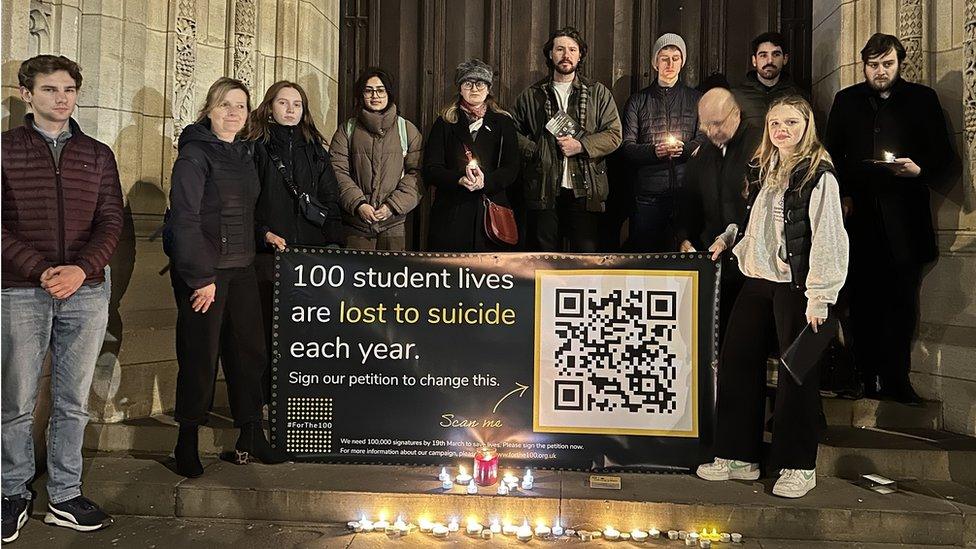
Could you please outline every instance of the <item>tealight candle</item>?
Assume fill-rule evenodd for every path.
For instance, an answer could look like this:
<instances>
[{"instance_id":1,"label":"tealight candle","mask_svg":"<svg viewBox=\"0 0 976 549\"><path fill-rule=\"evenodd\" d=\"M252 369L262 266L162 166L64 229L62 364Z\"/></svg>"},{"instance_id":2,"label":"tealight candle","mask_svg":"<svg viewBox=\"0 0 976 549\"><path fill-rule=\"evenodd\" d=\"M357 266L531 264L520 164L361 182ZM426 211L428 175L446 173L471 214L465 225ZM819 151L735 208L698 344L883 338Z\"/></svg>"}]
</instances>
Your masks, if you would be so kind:
<instances>
[{"instance_id":1,"label":"tealight candle","mask_svg":"<svg viewBox=\"0 0 976 549\"><path fill-rule=\"evenodd\" d=\"M430 533L434 526L434 524L425 518L421 518L418 522L418 527L421 533Z\"/></svg>"},{"instance_id":2,"label":"tealight candle","mask_svg":"<svg viewBox=\"0 0 976 549\"><path fill-rule=\"evenodd\" d=\"M441 488L446 491L450 490L453 488L454 484L452 480L453 479L448 478L447 479L442 481L442 483Z\"/></svg>"},{"instance_id":3,"label":"tealight candle","mask_svg":"<svg viewBox=\"0 0 976 549\"><path fill-rule=\"evenodd\" d=\"M711 549L712 542L708 539L701 539L699 543L700 543L700 549Z\"/></svg>"},{"instance_id":4,"label":"tealight candle","mask_svg":"<svg viewBox=\"0 0 976 549\"><path fill-rule=\"evenodd\" d=\"M579 537L582 542L587 542L591 541L593 537L591 532L585 530L581 530L577 533Z\"/></svg>"},{"instance_id":5,"label":"tealight candle","mask_svg":"<svg viewBox=\"0 0 976 549\"><path fill-rule=\"evenodd\" d=\"M576 531L573 529L566 529L564 534L571 537L576 535Z\"/></svg>"},{"instance_id":6,"label":"tealight candle","mask_svg":"<svg viewBox=\"0 0 976 549\"><path fill-rule=\"evenodd\" d=\"M349 521L351 522L347 522L347 527L348 529L356 532L360 532L362 531L362 527L359 521Z\"/></svg>"},{"instance_id":7,"label":"tealight candle","mask_svg":"<svg viewBox=\"0 0 976 549\"><path fill-rule=\"evenodd\" d=\"M490 525L490 531L493 533L497 534L502 532L502 527L497 518L493 519Z\"/></svg>"},{"instance_id":8,"label":"tealight candle","mask_svg":"<svg viewBox=\"0 0 976 549\"><path fill-rule=\"evenodd\" d=\"M515 535L518 531L518 527L511 524L505 524L502 529L502 533L507 536Z\"/></svg>"},{"instance_id":9,"label":"tealight candle","mask_svg":"<svg viewBox=\"0 0 976 549\"><path fill-rule=\"evenodd\" d=\"M686 543L689 546L696 546L700 537L698 533L693 531L687 534Z\"/></svg>"},{"instance_id":10,"label":"tealight candle","mask_svg":"<svg viewBox=\"0 0 976 549\"><path fill-rule=\"evenodd\" d=\"M668 539L671 540L678 540L679 538L680 533L678 531L674 530L669 530L668 533Z\"/></svg>"},{"instance_id":11,"label":"tealight candle","mask_svg":"<svg viewBox=\"0 0 976 549\"><path fill-rule=\"evenodd\" d=\"M620 538L620 532L611 526L607 526L602 532L604 539L605 537L607 540L614 541Z\"/></svg>"},{"instance_id":12,"label":"tealight candle","mask_svg":"<svg viewBox=\"0 0 976 549\"><path fill-rule=\"evenodd\" d=\"M551 530L552 535L557 537L564 535L564 530L560 523L559 519L557 519L553 526Z\"/></svg>"},{"instance_id":13,"label":"tealight candle","mask_svg":"<svg viewBox=\"0 0 976 549\"><path fill-rule=\"evenodd\" d=\"M534 530L535 536L539 538L548 538L552 533L552 529L544 524L539 523Z\"/></svg>"},{"instance_id":14,"label":"tealight candle","mask_svg":"<svg viewBox=\"0 0 976 549\"><path fill-rule=\"evenodd\" d=\"M431 531L432 535L438 538L446 538L449 533L449 528L442 524L438 523L433 526Z\"/></svg>"},{"instance_id":15,"label":"tealight candle","mask_svg":"<svg viewBox=\"0 0 976 549\"><path fill-rule=\"evenodd\" d=\"M601 531L598 530L590 532L593 539L598 539L602 537L603 535Z\"/></svg>"},{"instance_id":16,"label":"tealight candle","mask_svg":"<svg viewBox=\"0 0 976 549\"><path fill-rule=\"evenodd\" d=\"M520 541L530 541L533 535L533 532L527 521L528 520L524 520L523 525L518 528L516 532L516 538Z\"/></svg>"},{"instance_id":17,"label":"tealight candle","mask_svg":"<svg viewBox=\"0 0 976 549\"><path fill-rule=\"evenodd\" d=\"M483 447L474 455L474 479L477 484L481 486L490 486L497 482L498 472L498 463L499 457L497 452L493 448Z\"/></svg>"},{"instance_id":18,"label":"tealight candle","mask_svg":"<svg viewBox=\"0 0 976 549\"><path fill-rule=\"evenodd\" d=\"M686 540L688 536L688 532L683 530L679 530L678 533L678 539L682 540Z\"/></svg>"},{"instance_id":19,"label":"tealight candle","mask_svg":"<svg viewBox=\"0 0 976 549\"><path fill-rule=\"evenodd\" d=\"M455 478L455 482L460 485L467 485L472 479L472 475L468 474L463 466L460 466L458 475Z\"/></svg>"},{"instance_id":20,"label":"tealight candle","mask_svg":"<svg viewBox=\"0 0 976 549\"><path fill-rule=\"evenodd\" d=\"M716 529L714 527L711 532L708 536L709 541L718 541L720 540L720 536Z\"/></svg>"},{"instance_id":21,"label":"tealight candle","mask_svg":"<svg viewBox=\"0 0 976 549\"><path fill-rule=\"evenodd\" d=\"M724 543L728 543L731 542L731 535L726 532L722 532L719 537L720 541Z\"/></svg>"},{"instance_id":22,"label":"tealight candle","mask_svg":"<svg viewBox=\"0 0 976 549\"><path fill-rule=\"evenodd\" d=\"M374 529L374 523L368 520L364 517L363 519L359 521L361 528L363 532L372 532Z\"/></svg>"},{"instance_id":23,"label":"tealight candle","mask_svg":"<svg viewBox=\"0 0 976 549\"><path fill-rule=\"evenodd\" d=\"M650 538L656 539L660 538L661 534L660 530L659 530L655 527L651 527L648 533Z\"/></svg>"},{"instance_id":24,"label":"tealight candle","mask_svg":"<svg viewBox=\"0 0 976 549\"><path fill-rule=\"evenodd\" d=\"M493 530L487 529L483 529L480 533L480 537L485 540L490 540L493 538L494 534Z\"/></svg>"},{"instance_id":25,"label":"tealight candle","mask_svg":"<svg viewBox=\"0 0 976 549\"><path fill-rule=\"evenodd\" d=\"M441 471L438 477L438 481L439 480L442 482L451 480L451 475L447 472L446 467L442 467Z\"/></svg>"},{"instance_id":26,"label":"tealight candle","mask_svg":"<svg viewBox=\"0 0 976 549\"><path fill-rule=\"evenodd\" d=\"M466 530L467 534L474 536L479 535L484 529L482 525L473 519L469 519L466 526Z\"/></svg>"},{"instance_id":27,"label":"tealight candle","mask_svg":"<svg viewBox=\"0 0 976 549\"><path fill-rule=\"evenodd\" d=\"M648 533L639 529L635 529L630 532L631 539L636 542L642 542L646 541L648 537Z\"/></svg>"},{"instance_id":28,"label":"tealight candle","mask_svg":"<svg viewBox=\"0 0 976 549\"><path fill-rule=\"evenodd\" d=\"M504 496L509 494L510 492L509 485L504 482L500 482L498 487L497 490L497 494L500 495Z\"/></svg>"},{"instance_id":29,"label":"tealight candle","mask_svg":"<svg viewBox=\"0 0 976 549\"><path fill-rule=\"evenodd\" d=\"M521 484L521 490L532 490L534 482L534 478L530 470L526 469L525 475L523 476Z\"/></svg>"},{"instance_id":30,"label":"tealight candle","mask_svg":"<svg viewBox=\"0 0 976 549\"><path fill-rule=\"evenodd\" d=\"M408 534L410 530L410 526L404 521L400 515L393 525L401 536Z\"/></svg>"},{"instance_id":31,"label":"tealight candle","mask_svg":"<svg viewBox=\"0 0 976 549\"><path fill-rule=\"evenodd\" d=\"M388 526L389 528L390 523L381 517L381 519L373 524L373 528L377 531L385 531Z\"/></svg>"},{"instance_id":32,"label":"tealight candle","mask_svg":"<svg viewBox=\"0 0 976 549\"><path fill-rule=\"evenodd\" d=\"M468 484L466 491L469 495L477 494L478 493L478 489L476 484L474 480L471 480Z\"/></svg>"},{"instance_id":33,"label":"tealight candle","mask_svg":"<svg viewBox=\"0 0 976 549\"><path fill-rule=\"evenodd\" d=\"M448 525L448 530L451 532L458 532L460 528L457 519L454 518L453 517Z\"/></svg>"},{"instance_id":34,"label":"tealight candle","mask_svg":"<svg viewBox=\"0 0 976 549\"><path fill-rule=\"evenodd\" d=\"M740 533L732 533L731 536L731 541L734 543L741 543L743 538L742 534Z\"/></svg>"},{"instance_id":35,"label":"tealight candle","mask_svg":"<svg viewBox=\"0 0 976 549\"><path fill-rule=\"evenodd\" d=\"M629 541L631 538L630 534L627 532L621 532L619 538L622 541Z\"/></svg>"}]
</instances>

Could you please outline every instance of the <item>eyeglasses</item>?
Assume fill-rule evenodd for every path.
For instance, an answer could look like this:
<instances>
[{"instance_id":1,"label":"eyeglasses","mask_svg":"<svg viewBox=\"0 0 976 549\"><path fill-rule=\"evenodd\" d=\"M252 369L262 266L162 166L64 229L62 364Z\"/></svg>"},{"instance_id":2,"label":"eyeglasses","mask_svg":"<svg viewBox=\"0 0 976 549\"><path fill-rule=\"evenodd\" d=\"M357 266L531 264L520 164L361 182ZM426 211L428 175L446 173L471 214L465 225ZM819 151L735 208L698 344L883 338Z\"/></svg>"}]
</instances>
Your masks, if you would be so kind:
<instances>
[{"instance_id":1,"label":"eyeglasses","mask_svg":"<svg viewBox=\"0 0 976 549\"><path fill-rule=\"evenodd\" d=\"M479 91L481 91L488 88L489 86L487 82L479 80L480 81L473 81L469 80L461 83L461 88L469 91L473 89Z\"/></svg>"},{"instance_id":2,"label":"eyeglasses","mask_svg":"<svg viewBox=\"0 0 976 549\"><path fill-rule=\"evenodd\" d=\"M385 97L387 94L387 90L384 88L372 88L368 87L364 89L363 94L366 97L374 96L379 97Z\"/></svg>"}]
</instances>

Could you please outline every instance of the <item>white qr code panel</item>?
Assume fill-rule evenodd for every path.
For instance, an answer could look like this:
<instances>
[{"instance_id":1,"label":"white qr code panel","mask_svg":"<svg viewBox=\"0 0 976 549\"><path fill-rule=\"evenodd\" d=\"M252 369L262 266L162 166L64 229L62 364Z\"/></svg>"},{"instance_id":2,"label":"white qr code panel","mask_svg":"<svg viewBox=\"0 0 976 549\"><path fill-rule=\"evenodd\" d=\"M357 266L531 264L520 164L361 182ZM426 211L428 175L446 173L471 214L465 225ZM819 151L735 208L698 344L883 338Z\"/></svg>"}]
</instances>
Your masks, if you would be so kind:
<instances>
[{"instance_id":1,"label":"white qr code panel","mask_svg":"<svg viewBox=\"0 0 976 549\"><path fill-rule=\"evenodd\" d=\"M554 270L536 272L536 334L534 428L536 432L615 434L690 437L698 436L697 405L697 272L644 270L593 270L579 271Z\"/></svg>"}]
</instances>

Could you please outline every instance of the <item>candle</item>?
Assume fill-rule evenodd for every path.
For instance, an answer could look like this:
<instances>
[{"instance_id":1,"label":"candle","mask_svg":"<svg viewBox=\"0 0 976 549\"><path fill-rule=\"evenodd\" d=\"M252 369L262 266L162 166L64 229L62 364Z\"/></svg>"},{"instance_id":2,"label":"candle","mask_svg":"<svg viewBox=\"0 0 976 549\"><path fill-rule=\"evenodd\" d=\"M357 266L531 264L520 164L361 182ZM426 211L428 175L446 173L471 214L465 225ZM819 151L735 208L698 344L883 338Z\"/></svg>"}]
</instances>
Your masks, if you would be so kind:
<instances>
[{"instance_id":1,"label":"candle","mask_svg":"<svg viewBox=\"0 0 976 549\"><path fill-rule=\"evenodd\" d=\"M687 545L692 546L697 545L699 540L700 536L697 532L691 531L693 532L688 533L686 539Z\"/></svg>"},{"instance_id":2,"label":"candle","mask_svg":"<svg viewBox=\"0 0 976 549\"><path fill-rule=\"evenodd\" d=\"M382 514L379 521L373 523L373 528L377 531L384 531L390 524L385 518Z\"/></svg>"},{"instance_id":3,"label":"candle","mask_svg":"<svg viewBox=\"0 0 976 549\"><path fill-rule=\"evenodd\" d=\"M399 535L403 536L408 534L410 530L410 526L404 521L400 515L395 522L393 526L397 529Z\"/></svg>"},{"instance_id":4,"label":"candle","mask_svg":"<svg viewBox=\"0 0 976 549\"><path fill-rule=\"evenodd\" d=\"M497 483L498 473L498 461L499 457L493 448L483 447L475 453L474 462L474 478L476 483L481 486L489 486Z\"/></svg>"},{"instance_id":5,"label":"candle","mask_svg":"<svg viewBox=\"0 0 976 549\"><path fill-rule=\"evenodd\" d=\"M895 155L892 153L888 151L884 151L883 153L884 161L887 162L894 162L895 160Z\"/></svg>"},{"instance_id":6,"label":"candle","mask_svg":"<svg viewBox=\"0 0 976 549\"><path fill-rule=\"evenodd\" d=\"M533 535L533 532L526 519L516 532L516 538L520 541L530 541Z\"/></svg>"},{"instance_id":7,"label":"candle","mask_svg":"<svg viewBox=\"0 0 976 549\"><path fill-rule=\"evenodd\" d=\"M626 532L621 532L618 538L622 541L627 541L631 539L630 533Z\"/></svg>"},{"instance_id":8,"label":"candle","mask_svg":"<svg viewBox=\"0 0 976 549\"><path fill-rule=\"evenodd\" d=\"M460 466L458 475L455 478L456 483L460 485L467 485L472 479L472 475L468 474L463 466Z\"/></svg>"},{"instance_id":9,"label":"candle","mask_svg":"<svg viewBox=\"0 0 976 549\"><path fill-rule=\"evenodd\" d=\"M631 539L636 542L644 542L648 537L648 533L639 529L635 529L630 532Z\"/></svg>"},{"instance_id":10,"label":"candle","mask_svg":"<svg viewBox=\"0 0 976 549\"><path fill-rule=\"evenodd\" d=\"M563 536L564 530L560 523L559 519L557 518L552 528L552 536Z\"/></svg>"},{"instance_id":11,"label":"candle","mask_svg":"<svg viewBox=\"0 0 976 549\"><path fill-rule=\"evenodd\" d=\"M598 539L603 535L601 531L597 530L590 532L590 533L593 539Z\"/></svg>"},{"instance_id":12,"label":"candle","mask_svg":"<svg viewBox=\"0 0 976 549\"><path fill-rule=\"evenodd\" d=\"M497 518L493 519L490 526L490 531L493 533L497 534L502 532L502 528Z\"/></svg>"},{"instance_id":13,"label":"candle","mask_svg":"<svg viewBox=\"0 0 976 549\"><path fill-rule=\"evenodd\" d=\"M442 482L451 480L451 475L447 472L446 467L442 467L441 471L438 477L438 481L439 480Z\"/></svg>"},{"instance_id":14,"label":"candle","mask_svg":"<svg viewBox=\"0 0 976 549\"><path fill-rule=\"evenodd\" d=\"M668 146L673 147L677 145L677 140L673 135L669 134L666 139L666 142Z\"/></svg>"},{"instance_id":15,"label":"candle","mask_svg":"<svg viewBox=\"0 0 976 549\"><path fill-rule=\"evenodd\" d=\"M602 533L607 540L614 541L620 538L620 532L611 526L607 526Z\"/></svg>"},{"instance_id":16,"label":"candle","mask_svg":"<svg viewBox=\"0 0 976 549\"><path fill-rule=\"evenodd\" d=\"M452 489L454 485L452 479L448 478L442 481L442 483L441 488L446 491L448 491Z\"/></svg>"},{"instance_id":17,"label":"candle","mask_svg":"<svg viewBox=\"0 0 976 549\"><path fill-rule=\"evenodd\" d=\"M552 533L552 529L545 525L537 525L534 531L535 536L541 538L548 538Z\"/></svg>"},{"instance_id":18,"label":"candle","mask_svg":"<svg viewBox=\"0 0 976 549\"><path fill-rule=\"evenodd\" d=\"M510 490L509 491L509 486L505 482L501 482L498 487L497 490L497 494L500 495L504 496L509 494Z\"/></svg>"},{"instance_id":19,"label":"candle","mask_svg":"<svg viewBox=\"0 0 976 549\"><path fill-rule=\"evenodd\" d=\"M701 539L700 542L700 549L711 549L711 544L712 544L711 540L705 539Z\"/></svg>"},{"instance_id":20,"label":"candle","mask_svg":"<svg viewBox=\"0 0 976 549\"><path fill-rule=\"evenodd\" d=\"M675 530L669 530L668 533L668 539L671 540L678 540L679 538L679 532Z\"/></svg>"},{"instance_id":21,"label":"candle","mask_svg":"<svg viewBox=\"0 0 976 549\"><path fill-rule=\"evenodd\" d=\"M474 536L479 535L482 531L485 528L473 518L469 518L466 526L466 530L467 534Z\"/></svg>"},{"instance_id":22,"label":"candle","mask_svg":"<svg viewBox=\"0 0 976 549\"><path fill-rule=\"evenodd\" d=\"M732 533L731 535L731 539L733 543L741 543L743 538L743 537L741 533Z\"/></svg>"},{"instance_id":23,"label":"candle","mask_svg":"<svg viewBox=\"0 0 976 549\"><path fill-rule=\"evenodd\" d=\"M434 524L425 518L419 518L418 525L420 532L425 533L429 533L433 530Z\"/></svg>"},{"instance_id":24,"label":"candle","mask_svg":"<svg viewBox=\"0 0 976 549\"><path fill-rule=\"evenodd\" d=\"M592 534L588 531L584 530L580 530L578 533L579 537L582 542L588 542L592 540Z\"/></svg>"},{"instance_id":25,"label":"candle","mask_svg":"<svg viewBox=\"0 0 976 549\"><path fill-rule=\"evenodd\" d=\"M533 490L534 478L529 469L526 469L525 475L523 476L521 484L521 490Z\"/></svg>"},{"instance_id":26,"label":"candle","mask_svg":"<svg viewBox=\"0 0 976 549\"><path fill-rule=\"evenodd\" d=\"M449 524L448 525L448 530L451 532L456 532L460 530L458 522L456 518L452 518Z\"/></svg>"},{"instance_id":27,"label":"candle","mask_svg":"<svg viewBox=\"0 0 976 549\"><path fill-rule=\"evenodd\" d=\"M731 535L728 533L724 532L720 534L720 541L724 543L730 543L731 541Z\"/></svg>"},{"instance_id":28,"label":"candle","mask_svg":"<svg viewBox=\"0 0 976 549\"><path fill-rule=\"evenodd\" d=\"M467 494L471 495L476 494L478 493L478 489L476 484L474 480L471 480L468 485L466 490Z\"/></svg>"},{"instance_id":29,"label":"candle","mask_svg":"<svg viewBox=\"0 0 976 549\"><path fill-rule=\"evenodd\" d=\"M502 533L507 536L515 535L519 527L514 526L510 522L506 521L502 528Z\"/></svg>"},{"instance_id":30,"label":"candle","mask_svg":"<svg viewBox=\"0 0 976 549\"><path fill-rule=\"evenodd\" d=\"M351 521L347 523L347 527L348 529L356 532L360 532L362 531L362 527L359 521Z\"/></svg>"},{"instance_id":31,"label":"candle","mask_svg":"<svg viewBox=\"0 0 976 549\"><path fill-rule=\"evenodd\" d=\"M682 540L686 540L688 536L688 532L683 530L679 530L678 533L678 539Z\"/></svg>"},{"instance_id":32,"label":"candle","mask_svg":"<svg viewBox=\"0 0 976 549\"><path fill-rule=\"evenodd\" d=\"M363 532L372 532L374 529L374 524L363 516L359 523Z\"/></svg>"},{"instance_id":33,"label":"candle","mask_svg":"<svg viewBox=\"0 0 976 549\"><path fill-rule=\"evenodd\" d=\"M492 530L488 529L483 529L480 533L480 537L485 540L491 540L493 537L494 533Z\"/></svg>"},{"instance_id":34,"label":"candle","mask_svg":"<svg viewBox=\"0 0 976 549\"><path fill-rule=\"evenodd\" d=\"M661 534L660 529L659 531L656 527L652 527L649 531L649 537L655 539L656 539L660 538Z\"/></svg>"},{"instance_id":35,"label":"candle","mask_svg":"<svg viewBox=\"0 0 976 549\"><path fill-rule=\"evenodd\" d=\"M449 530L447 527L442 524L438 523L433 526L431 533L435 537L440 538L444 538L448 536Z\"/></svg>"}]
</instances>

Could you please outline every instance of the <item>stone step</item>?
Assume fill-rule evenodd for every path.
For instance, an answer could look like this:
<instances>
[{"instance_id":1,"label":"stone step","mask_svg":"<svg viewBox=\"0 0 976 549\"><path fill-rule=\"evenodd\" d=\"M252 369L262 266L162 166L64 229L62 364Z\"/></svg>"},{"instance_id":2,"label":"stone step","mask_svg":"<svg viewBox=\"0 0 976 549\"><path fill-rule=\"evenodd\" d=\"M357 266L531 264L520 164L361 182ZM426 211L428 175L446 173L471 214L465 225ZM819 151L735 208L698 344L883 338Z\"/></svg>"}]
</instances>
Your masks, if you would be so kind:
<instances>
[{"instance_id":1,"label":"stone step","mask_svg":"<svg viewBox=\"0 0 976 549\"><path fill-rule=\"evenodd\" d=\"M211 549L215 547L233 547L237 549L265 549L269 547L332 549L378 549L422 546L429 539L414 532L405 538L391 537L377 533L350 533L344 525L283 522L196 519L151 517L117 516L111 528L89 533L82 533L63 528L53 528L31 520L22 530L17 542L19 549L68 549L80 547L153 548L163 546L184 549ZM742 544L726 545L735 549L891 549L905 546L891 544L760 539L745 539ZM520 547L527 545L511 537L494 537L490 543L464 535L454 535L450 541L454 547ZM559 545L600 546L600 542L583 543L578 540L564 539ZM679 548L678 542L662 543L649 542L643 545L654 547L669 546ZM915 545L913 549L933 549L946 546ZM166 540L165 545L159 543L162 538Z\"/></svg>"},{"instance_id":2,"label":"stone step","mask_svg":"<svg viewBox=\"0 0 976 549\"><path fill-rule=\"evenodd\" d=\"M864 474L877 473L896 480L911 479L957 482L969 486L976 486L976 438L930 429L909 429L889 430L872 428L831 427L824 432L818 453L817 468L819 473L853 480Z\"/></svg>"},{"instance_id":3,"label":"stone step","mask_svg":"<svg viewBox=\"0 0 976 549\"><path fill-rule=\"evenodd\" d=\"M435 467L298 464L239 466L208 458L202 478L185 479L174 474L170 458L137 458L127 455L94 455L86 458L83 480L86 495L117 515L251 521L294 521L343 524L362 515L446 520L450 517L521 521L552 520L558 516L564 526L595 530L611 524L624 532L634 527L688 530L706 528L741 533L749 540L769 538L810 542L862 542L919 545L964 545L976 542L976 490L948 482L918 481L900 484L900 493L884 496L842 479L820 476L817 487L804 498L792 500L771 496L772 479L710 483L686 474L620 474L622 490L596 490L588 488L586 472L537 471L535 489L517 496L467 495L459 487L446 494L439 489ZM43 480L34 484L40 491L38 505L44 506Z\"/></svg>"},{"instance_id":4,"label":"stone step","mask_svg":"<svg viewBox=\"0 0 976 549\"><path fill-rule=\"evenodd\" d=\"M926 401L920 406L911 406L892 401L887 401L865 398L854 400L838 398L822 398L823 408L828 425L833 426L862 427L877 427L887 429L913 428L938 430L943 428L942 420L943 414L942 403L937 401Z\"/></svg>"}]
</instances>

